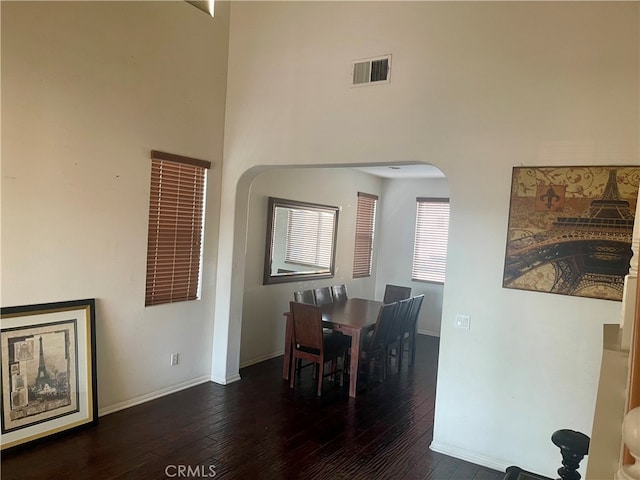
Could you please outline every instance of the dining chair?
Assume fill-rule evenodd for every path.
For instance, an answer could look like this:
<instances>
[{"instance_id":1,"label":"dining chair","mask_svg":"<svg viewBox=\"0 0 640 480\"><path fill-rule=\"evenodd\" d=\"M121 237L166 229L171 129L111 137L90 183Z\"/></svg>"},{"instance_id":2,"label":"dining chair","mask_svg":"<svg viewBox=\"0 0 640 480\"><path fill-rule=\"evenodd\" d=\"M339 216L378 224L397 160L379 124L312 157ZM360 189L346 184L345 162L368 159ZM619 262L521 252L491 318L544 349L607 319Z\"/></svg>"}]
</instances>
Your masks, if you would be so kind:
<instances>
[{"instance_id":1,"label":"dining chair","mask_svg":"<svg viewBox=\"0 0 640 480\"><path fill-rule=\"evenodd\" d=\"M333 299L334 302L342 302L347 300L348 298L346 290L346 285L342 284L340 285L335 285L331 287L332 291Z\"/></svg>"},{"instance_id":2,"label":"dining chair","mask_svg":"<svg viewBox=\"0 0 640 480\"><path fill-rule=\"evenodd\" d=\"M298 291L294 292L294 301L298 303L302 303L315 305L316 303L315 295L313 290L306 290L302 291Z\"/></svg>"},{"instance_id":3,"label":"dining chair","mask_svg":"<svg viewBox=\"0 0 640 480\"><path fill-rule=\"evenodd\" d=\"M409 356L409 365L413 367L415 360L415 342L417 327L417 321L424 298L424 294L422 294L417 296L413 297L411 307L403 330L404 330L401 340L400 349L399 351L400 365L402 362L401 358L404 352L405 345L408 346Z\"/></svg>"},{"instance_id":4,"label":"dining chair","mask_svg":"<svg viewBox=\"0 0 640 480\"><path fill-rule=\"evenodd\" d=\"M320 288L314 288L314 292L316 300L316 305L323 305L333 303L333 298L330 287L322 287Z\"/></svg>"},{"instance_id":5,"label":"dining chair","mask_svg":"<svg viewBox=\"0 0 640 480\"><path fill-rule=\"evenodd\" d=\"M383 299L384 304L392 303L397 301L407 299L411 297L411 288L402 286L387 284L385 288L385 291Z\"/></svg>"},{"instance_id":6,"label":"dining chair","mask_svg":"<svg viewBox=\"0 0 640 480\"><path fill-rule=\"evenodd\" d=\"M372 376L373 368L377 363L382 370L382 380L386 379L387 367L387 361L386 356L388 339L398 306L397 302L386 304L380 308L377 320L372 334L368 335L364 338L360 358L363 372L366 374L367 384L370 382Z\"/></svg>"},{"instance_id":7,"label":"dining chair","mask_svg":"<svg viewBox=\"0 0 640 480\"><path fill-rule=\"evenodd\" d=\"M290 302L290 312L292 316L293 330L293 338L292 359L290 375L290 388L294 388L295 382L295 365L298 359L311 361L317 365L317 395L321 397L324 374L324 364L329 361L333 362L342 356L343 362L340 385L342 386L344 378L344 368L347 352L350 347L350 337L337 332L327 335L323 334L321 310L318 306L294 302ZM336 374L334 367L328 375Z\"/></svg>"},{"instance_id":8,"label":"dining chair","mask_svg":"<svg viewBox=\"0 0 640 480\"><path fill-rule=\"evenodd\" d=\"M394 358L396 359L397 372L401 371L402 355L401 346L404 335L405 328L414 298L409 298L398 301L398 307L392 323L387 341L387 349L386 356L388 361Z\"/></svg>"}]
</instances>

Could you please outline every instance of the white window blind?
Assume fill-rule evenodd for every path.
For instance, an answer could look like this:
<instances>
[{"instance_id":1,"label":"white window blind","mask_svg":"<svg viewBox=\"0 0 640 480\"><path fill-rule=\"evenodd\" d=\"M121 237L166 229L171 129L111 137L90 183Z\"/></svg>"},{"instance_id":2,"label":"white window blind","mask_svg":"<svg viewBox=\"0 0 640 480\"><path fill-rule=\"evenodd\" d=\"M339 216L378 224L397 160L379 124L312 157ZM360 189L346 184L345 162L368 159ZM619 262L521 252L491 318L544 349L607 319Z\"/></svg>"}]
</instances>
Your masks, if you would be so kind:
<instances>
[{"instance_id":1,"label":"white window blind","mask_svg":"<svg viewBox=\"0 0 640 480\"><path fill-rule=\"evenodd\" d=\"M145 306L182 301L197 299L200 276L202 235L204 219L204 196L206 180L206 169L211 167L209 162L152 150L151 185L150 192Z\"/></svg>"},{"instance_id":2,"label":"white window blind","mask_svg":"<svg viewBox=\"0 0 640 480\"><path fill-rule=\"evenodd\" d=\"M444 283L446 262L449 222L449 199L439 198L417 198L417 208L412 275L413 280Z\"/></svg>"},{"instance_id":3,"label":"white window blind","mask_svg":"<svg viewBox=\"0 0 640 480\"><path fill-rule=\"evenodd\" d=\"M376 206L378 197L374 195L358 192L356 219L355 241L353 271L353 278L366 277L371 275L372 257L374 234Z\"/></svg>"},{"instance_id":4,"label":"white window blind","mask_svg":"<svg viewBox=\"0 0 640 480\"><path fill-rule=\"evenodd\" d=\"M334 238L334 218L332 213L310 210L290 209L287 231L285 262L316 266L326 269L331 268L333 242Z\"/></svg>"}]
</instances>

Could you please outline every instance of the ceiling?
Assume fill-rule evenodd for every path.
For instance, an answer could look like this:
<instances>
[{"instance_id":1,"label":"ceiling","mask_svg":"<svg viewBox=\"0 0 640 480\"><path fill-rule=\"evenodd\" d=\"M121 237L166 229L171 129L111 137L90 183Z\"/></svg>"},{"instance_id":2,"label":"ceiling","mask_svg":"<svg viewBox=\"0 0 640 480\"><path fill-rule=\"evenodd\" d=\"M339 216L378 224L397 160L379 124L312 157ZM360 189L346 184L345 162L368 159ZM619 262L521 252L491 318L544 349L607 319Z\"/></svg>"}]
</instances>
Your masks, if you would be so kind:
<instances>
[{"instance_id":1,"label":"ceiling","mask_svg":"<svg viewBox=\"0 0 640 480\"><path fill-rule=\"evenodd\" d=\"M443 178L446 176L436 167L431 165L421 164L413 164L411 165L394 165L386 166L364 167L357 167L353 169L359 171L383 178Z\"/></svg>"}]
</instances>

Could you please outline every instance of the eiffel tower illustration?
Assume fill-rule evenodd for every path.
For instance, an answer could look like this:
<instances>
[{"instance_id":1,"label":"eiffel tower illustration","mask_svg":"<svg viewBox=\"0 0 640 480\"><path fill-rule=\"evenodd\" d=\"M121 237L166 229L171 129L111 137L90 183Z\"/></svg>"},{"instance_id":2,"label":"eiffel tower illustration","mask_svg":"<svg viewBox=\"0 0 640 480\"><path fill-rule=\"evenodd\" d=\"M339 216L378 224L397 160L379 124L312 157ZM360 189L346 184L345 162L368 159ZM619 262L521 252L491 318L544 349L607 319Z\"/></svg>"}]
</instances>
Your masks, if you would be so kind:
<instances>
[{"instance_id":1,"label":"eiffel tower illustration","mask_svg":"<svg viewBox=\"0 0 640 480\"><path fill-rule=\"evenodd\" d=\"M42 339L42 335L39 339L39 363L38 370L36 378L36 386L37 390L41 390L45 385L49 386L50 376L46 369Z\"/></svg>"},{"instance_id":2,"label":"eiffel tower illustration","mask_svg":"<svg viewBox=\"0 0 640 480\"><path fill-rule=\"evenodd\" d=\"M577 217L558 217L550 230L520 238L509 243L507 247L503 286L508 287L516 280L527 273L544 265L551 264L555 270L555 277L550 292L573 295L585 288L595 286L605 286L614 290L621 296L624 284L624 276L628 273L632 254L631 246L634 218L634 213L630 208L629 201L621 200L617 182L617 171L613 168L609 173L608 179L601 198L592 201L589 207Z\"/></svg>"}]
</instances>

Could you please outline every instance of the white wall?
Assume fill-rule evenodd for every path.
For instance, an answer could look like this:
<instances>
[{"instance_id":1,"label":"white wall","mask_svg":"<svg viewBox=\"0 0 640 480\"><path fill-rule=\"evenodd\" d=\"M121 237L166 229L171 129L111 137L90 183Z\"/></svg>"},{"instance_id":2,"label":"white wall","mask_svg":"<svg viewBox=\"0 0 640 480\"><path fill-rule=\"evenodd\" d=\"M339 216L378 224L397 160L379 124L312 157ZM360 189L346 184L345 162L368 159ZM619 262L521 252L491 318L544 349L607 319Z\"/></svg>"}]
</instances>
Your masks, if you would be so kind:
<instances>
[{"instance_id":1,"label":"white wall","mask_svg":"<svg viewBox=\"0 0 640 480\"><path fill-rule=\"evenodd\" d=\"M217 3L215 20L184 2L2 2L2 291L2 306L91 298L97 298L97 350L99 409L103 413L210 378L210 367L216 264L228 36L229 4ZM144 308L145 268L151 148L213 161L214 165L208 176L202 300ZM169 368L169 355L180 353L180 365Z\"/></svg>"},{"instance_id":2,"label":"white wall","mask_svg":"<svg viewBox=\"0 0 640 480\"><path fill-rule=\"evenodd\" d=\"M386 283L412 287L412 295L424 294L425 296L418 320L418 333L440 336L443 295L444 284L411 281L416 214L416 197L426 197L449 198L449 192L447 178L425 178L421 179L384 179L379 207L379 226L376 239L379 243L379 251L383 252L378 258L376 273L376 298L382 300Z\"/></svg>"},{"instance_id":3,"label":"white wall","mask_svg":"<svg viewBox=\"0 0 640 480\"><path fill-rule=\"evenodd\" d=\"M353 279L353 257L355 234L355 220L358 191L380 195L382 179L348 169L336 169L326 168L310 169L280 168L270 170L258 176L252 183L249 202L248 227L242 320L240 363L243 366L282 354L284 347L284 316L295 291L345 283L349 295L353 297L373 298L376 276ZM274 197L334 206L339 207L336 250L335 276L330 279L263 285L263 276L268 200L269 196Z\"/></svg>"},{"instance_id":4,"label":"white wall","mask_svg":"<svg viewBox=\"0 0 640 480\"><path fill-rule=\"evenodd\" d=\"M600 358L602 324L619 320L620 303L501 288L511 172L513 165L638 164L639 3L627 2L239 2L232 5L220 240L212 366L212 376L222 382L235 378L239 364L249 184L261 165L330 165L420 161L437 165L448 177L452 211L446 285L444 291L438 388L433 448L497 468L515 464L553 477L560 458L549 437L557 428L572 428L590 434ZM388 53L393 54L391 83L385 86L350 88L351 60ZM457 312L471 315L471 331L454 330L452 323Z\"/></svg>"}]
</instances>

